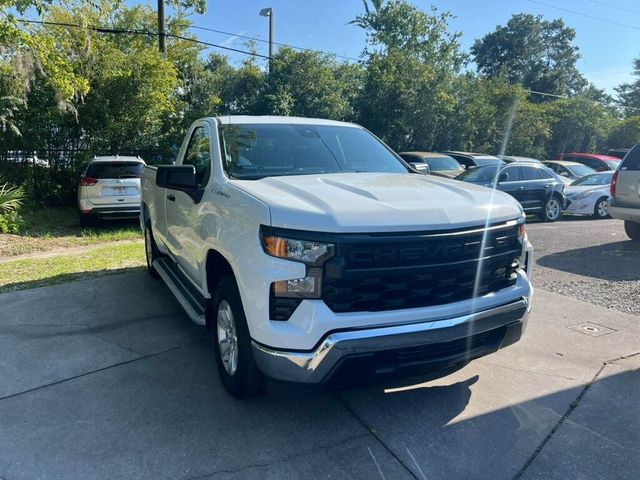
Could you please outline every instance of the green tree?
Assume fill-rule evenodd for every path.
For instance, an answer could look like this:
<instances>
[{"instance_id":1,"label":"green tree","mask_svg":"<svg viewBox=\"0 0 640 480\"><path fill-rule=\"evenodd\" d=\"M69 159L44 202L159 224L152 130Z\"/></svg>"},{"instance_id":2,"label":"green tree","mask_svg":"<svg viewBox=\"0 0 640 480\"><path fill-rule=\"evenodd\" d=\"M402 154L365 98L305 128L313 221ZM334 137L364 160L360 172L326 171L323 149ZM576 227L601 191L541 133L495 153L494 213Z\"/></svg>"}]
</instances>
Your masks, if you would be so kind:
<instances>
[{"instance_id":1,"label":"green tree","mask_svg":"<svg viewBox=\"0 0 640 480\"><path fill-rule=\"evenodd\" d=\"M558 154L569 151L593 152L600 151L606 147L607 137L616 120L608 108L588 99L577 98L575 99L559 99L544 105L545 111L548 116L551 133L546 149L548 158L555 158Z\"/></svg>"},{"instance_id":2,"label":"green tree","mask_svg":"<svg viewBox=\"0 0 640 480\"><path fill-rule=\"evenodd\" d=\"M477 40L470 51L480 73L490 77L503 76L513 83L520 83L527 89L561 95L573 94L585 87L587 82L577 69L576 64L580 56L578 47L574 45L575 31L565 25L561 18L550 21L544 20L542 16L522 13L514 15L505 26L499 26L492 32ZM535 97L538 101L545 97Z\"/></svg>"},{"instance_id":3,"label":"green tree","mask_svg":"<svg viewBox=\"0 0 640 480\"><path fill-rule=\"evenodd\" d=\"M441 142L446 135L446 120L454 109L453 82L465 58L460 51L457 34L448 33L448 13L438 14L435 10L430 14L422 11L403 0L382 1L372 0L371 6L365 0L365 14L358 16L352 23L366 30L368 45L364 52L366 70L360 95L357 104L359 121L398 150L408 148L430 149Z\"/></svg>"},{"instance_id":4,"label":"green tree","mask_svg":"<svg viewBox=\"0 0 640 480\"><path fill-rule=\"evenodd\" d=\"M615 88L618 98L618 103L622 108L626 115L638 115L640 112L640 57L633 60L633 76L636 78L631 82L622 84Z\"/></svg>"},{"instance_id":5,"label":"green tree","mask_svg":"<svg viewBox=\"0 0 640 480\"><path fill-rule=\"evenodd\" d=\"M638 143L640 143L640 115L634 115L626 118L618 123L611 131L608 138L608 146L612 148L629 148Z\"/></svg>"},{"instance_id":6,"label":"green tree","mask_svg":"<svg viewBox=\"0 0 640 480\"><path fill-rule=\"evenodd\" d=\"M283 46L274 56L266 83L264 98L264 111L268 113L342 120L352 118L353 114L352 102L357 93L360 69L355 65L351 66L338 63L334 58L315 51L305 51L299 52Z\"/></svg>"}]
</instances>

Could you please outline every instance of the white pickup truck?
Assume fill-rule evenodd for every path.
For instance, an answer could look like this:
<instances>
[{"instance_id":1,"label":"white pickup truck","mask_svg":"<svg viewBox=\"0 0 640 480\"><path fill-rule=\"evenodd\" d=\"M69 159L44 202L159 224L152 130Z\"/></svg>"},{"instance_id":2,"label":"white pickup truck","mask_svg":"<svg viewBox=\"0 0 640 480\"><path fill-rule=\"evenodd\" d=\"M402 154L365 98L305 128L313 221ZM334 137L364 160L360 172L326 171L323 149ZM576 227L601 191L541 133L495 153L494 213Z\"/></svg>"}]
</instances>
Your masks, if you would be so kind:
<instances>
[{"instance_id":1,"label":"white pickup truck","mask_svg":"<svg viewBox=\"0 0 640 480\"><path fill-rule=\"evenodd\" d=\"M513 198L497 190L419 174L369 131L354 124L307 118L227 116L198 120L190 127L174 165L145 168L142 177L141 223L144 230L149 273L163 279L194 322L205 325L211 333L221 380L228 392L240 398L260 393L265 380L331 386L347 382L448 371L519 340L526 324L533 293L529 278L533 252L525 234L523 210Z\"/></svg>"}]
</instances>

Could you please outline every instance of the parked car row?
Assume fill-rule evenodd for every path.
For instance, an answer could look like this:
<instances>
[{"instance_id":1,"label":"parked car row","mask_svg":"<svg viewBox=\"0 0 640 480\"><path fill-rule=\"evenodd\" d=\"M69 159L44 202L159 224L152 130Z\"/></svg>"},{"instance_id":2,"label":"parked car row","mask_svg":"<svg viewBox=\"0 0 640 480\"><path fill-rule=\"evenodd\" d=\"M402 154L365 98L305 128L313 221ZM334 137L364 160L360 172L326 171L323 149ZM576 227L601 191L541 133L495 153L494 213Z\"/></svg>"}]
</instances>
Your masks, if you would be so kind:
<instances>
[{"instance_id":1,"label":"parked car row","mask_svg":"<svg viewBox=\"0 0 640 480\"><path fill-rule=\"evenodd\" d=\"M526 213L538 215L543 221L556 221L564 214L589 215L595 218L608 218L610 214L609 207L616 178L614 171L620 166L622 159L612 155L629 153L628 149L610 150L611 155L584 154L574 152L560 155L560 160L540 160L529 157L485 154L459 151L431 152L413 151L403 152L398 155L421 173L492 187L509 194L518 200ZM140 175L145 164L139 157L116 156L96 157L90 162L80 182L78 196L80 225L85 226L95 220L137 218L140 212ZM619 170L625 171L625 177L632 171L628 165L636 165L631 161ZM633 221L628 228L634 231Z\"/></svg>"}]
</instances>

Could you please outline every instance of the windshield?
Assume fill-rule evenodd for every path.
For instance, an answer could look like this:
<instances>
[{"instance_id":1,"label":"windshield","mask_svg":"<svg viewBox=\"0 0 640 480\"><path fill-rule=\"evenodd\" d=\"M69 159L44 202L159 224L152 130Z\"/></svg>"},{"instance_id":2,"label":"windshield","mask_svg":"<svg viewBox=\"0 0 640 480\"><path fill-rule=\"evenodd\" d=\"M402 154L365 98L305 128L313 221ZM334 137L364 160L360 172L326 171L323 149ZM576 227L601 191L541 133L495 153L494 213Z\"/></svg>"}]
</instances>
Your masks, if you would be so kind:
<instances>
[{"instance_id":1,"label":"windshield","mask_svg":"<svg viewBox=\"0 0 640 480\"><path fill-rule=\"evenodd\" d=\"M580 186L603 185L609 185L613 176L613 172L605 174L594 174L585 176L579 179L572 183L573 186Z\"/></svg>"},{"instance_id":2,"label":"windshield","mask_svg":"<svg viewBox=\"0 0 640 480\"><path fill-rule=\"evenodd\" d=\"M574 174L578 176L582 176L591 174L595 173L595 170L585 165L579 164L575 165L571 165L566 167Z\"/></svg>"},{"instance_id":3,"label":"windshield","mask_svg":"<svg viewBox=\"0 0 640 480\"><path fill-rule=\"evenodd\" d=\"M457 170L462 171L463 169L461 165L457 161L451 157L445 156L441 157L429 157L425 159L428 164L431 171L444 171Z\"/></svg>"},{"instance_id":4,"label":"windshield","mask_svg":"<svg viewBox=\"0 0 640 480\"><path fill-rule=\"evenodd\" d=\"M144 164L140 162L97 162L89 164L85 175L92 178L99 179L137 178L139 178L143 170Z\"/></svg>"},{"instance_id":5,"label":"windshield","mask_svg":"<svg viewBox=\"0 0 640 480\"><path fill-rule=\"evenodd\" d=\"M226 172L232 177L242 179L258 179L271 176L300 175L325 173L360 172L408 173L407 169L395 155L383 144L367 131L356 127L341 126L284 124L240 124L220 127L223 154Z\"/></svg>"},{"instance_id":6,"label":"windshield","mask_svg":"<svg viewBox=\"0 0 640 480\"><path fill-rule=\"evenodd\" d=\"M468 182L487 183L494 182L494 181L500 170L500 165L488 165L490 166L480 167L468 170L464 172L457 177L456 178L463 181Z\"/></svg>"}]
</instances>

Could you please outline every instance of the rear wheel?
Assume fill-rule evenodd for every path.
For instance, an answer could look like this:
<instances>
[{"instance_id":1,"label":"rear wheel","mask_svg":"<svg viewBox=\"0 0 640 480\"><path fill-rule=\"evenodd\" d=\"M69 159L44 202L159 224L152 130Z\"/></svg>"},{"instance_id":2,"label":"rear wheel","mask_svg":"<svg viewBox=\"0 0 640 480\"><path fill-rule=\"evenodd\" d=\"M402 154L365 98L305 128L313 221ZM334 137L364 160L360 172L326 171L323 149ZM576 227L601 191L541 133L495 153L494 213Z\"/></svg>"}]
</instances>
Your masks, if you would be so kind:
<instances>
[{"instance_id":1,"label":"rear wheel","mask_svg":"<svg viewBox=\"0 0 640 480\"><path fill-rule=\"evenodd\" d=\"M541 219L546 222L553 222L559 219L562 212L562 208L559 200L556 196L552 196L546 202L540 215Z\"/></svg>"},{"instance_id":2,"label":"rear wheel","mask_svg":"<svg viewBox=\"0 0 640 480\"><path fill-rule=\"evenodd\" d=\"M629 221L625 221L624 224L625 232L629 238L636 241L640 241L640 223L633 222Z\"/></svg>"},{"instance_id":3,"label":"rear wheel","mask_svg":"<svg viewBox=\"0 0 640 480\"><path fill-rule=\"evenodd\" d=\"M608 201L607 197L602 197L595 203L593 217L600 219L608 218L609 214L608 205Z\"/></svg>"},{"instance_id":4,"label":"rear wheel","mask_svg":"<svg viewBox=\"0 0 640 480\"><path fill-rule=\"evenodd\" d=\"M151 230L151 226L148 220L145 226L144 232L145 248L145 252L147 268L148 273L154 278L159 278L159 275L153 264L154 261L159 258L160 255L158 250Z\"/></svg>"},{"instance_id":5,"label":"rear wheel","mask_svg":"<svg viewBox=\"0 0 640 480\"><path fill-rule=\"evenodd\" d=\"M212 338L216 355L216 361L221 381L226 390L235 397L240 398L255 397L263 391L263 376L256 364L253 357L250 336L237 285L232 275L223 278L218 285L214 298L210 321Z\"/></svg>"},{"instance_id":6,"label":"rear wheel","mask_svg":"<svg viewBox=\"0 0 640 480\"><path fill-rule=\"evenodd\" d=\"M78 218L79 220L79 224L81 228L86 228L92 226L94 223L93 219L88 215L83 215L85 214L80 213Z\"/></svg>"}]
</instances>

